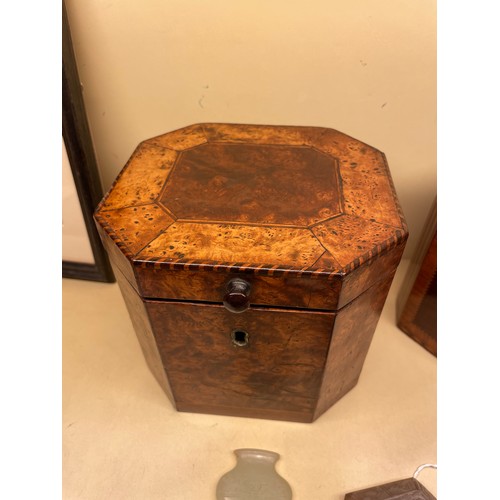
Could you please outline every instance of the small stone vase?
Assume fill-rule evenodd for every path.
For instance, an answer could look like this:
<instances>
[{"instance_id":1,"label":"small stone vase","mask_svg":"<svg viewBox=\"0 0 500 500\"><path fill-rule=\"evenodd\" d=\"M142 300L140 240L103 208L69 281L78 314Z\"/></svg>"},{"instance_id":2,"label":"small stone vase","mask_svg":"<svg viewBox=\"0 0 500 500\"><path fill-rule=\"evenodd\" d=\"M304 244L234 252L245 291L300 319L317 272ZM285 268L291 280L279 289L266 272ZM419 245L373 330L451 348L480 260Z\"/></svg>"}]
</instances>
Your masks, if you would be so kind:
<instances>
[{"instance_id":1,"label":"small stone vase","mask_svg":"<svg viewBox=\"0 0 500 500\"><path fill-rule=\"evenodd\" d=\"M275 471L275 464L281 455L271 451L256 449L239 449L234 451L237 458L237 464L233 469L221 477L217 485L216 496L217 500L292 500L292 492L288 483Z\"/></svg>"}]
</instances>

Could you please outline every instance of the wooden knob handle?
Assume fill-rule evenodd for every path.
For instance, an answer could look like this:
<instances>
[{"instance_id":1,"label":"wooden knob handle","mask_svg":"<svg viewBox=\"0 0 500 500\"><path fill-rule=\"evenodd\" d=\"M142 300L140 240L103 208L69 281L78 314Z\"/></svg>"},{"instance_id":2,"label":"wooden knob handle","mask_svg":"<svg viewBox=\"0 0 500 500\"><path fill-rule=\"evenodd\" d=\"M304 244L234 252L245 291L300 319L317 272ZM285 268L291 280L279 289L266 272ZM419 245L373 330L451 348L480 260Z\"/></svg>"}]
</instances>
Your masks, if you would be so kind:
<instances>
[{"instance_id":1,"label":"wooden knob handle","mask_svg":"<svg viewBox=\"0 0 500 500\"><path fill-rule=\"evenodd\" d=\"M230 280L226 287L226 293L223 298L223 304L228 311L235 313L240 313L248 309L250 304L249 297L251 285L243 279L236 278L231 280Z\"/></svg>"}]
</instances>

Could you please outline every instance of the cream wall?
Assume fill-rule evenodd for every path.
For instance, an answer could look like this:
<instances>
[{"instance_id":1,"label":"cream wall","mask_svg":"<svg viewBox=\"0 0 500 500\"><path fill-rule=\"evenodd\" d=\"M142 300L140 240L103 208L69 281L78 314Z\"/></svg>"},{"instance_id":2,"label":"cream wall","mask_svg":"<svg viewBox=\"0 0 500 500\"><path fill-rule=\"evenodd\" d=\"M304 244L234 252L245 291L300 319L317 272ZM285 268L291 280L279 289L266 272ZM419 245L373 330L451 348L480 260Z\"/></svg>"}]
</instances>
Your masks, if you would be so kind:
<instances>
[{"instance_id":1,"label":"cream wall","mask_svg":"<svg viewBox=\"0 0 500 500\"><path fill-rule=\"evenodd\" d=\"M212 0L208 1L180 0L85 0L65 0L91 129L104 188L108 188L138 143L142 140L189 124L207 121L243 123L325 126L340 130L385 152L411 233L406 255L413 253L436 192L436 0L311 0L302 2L287 0Z\"/></svg>"}]
</instances>

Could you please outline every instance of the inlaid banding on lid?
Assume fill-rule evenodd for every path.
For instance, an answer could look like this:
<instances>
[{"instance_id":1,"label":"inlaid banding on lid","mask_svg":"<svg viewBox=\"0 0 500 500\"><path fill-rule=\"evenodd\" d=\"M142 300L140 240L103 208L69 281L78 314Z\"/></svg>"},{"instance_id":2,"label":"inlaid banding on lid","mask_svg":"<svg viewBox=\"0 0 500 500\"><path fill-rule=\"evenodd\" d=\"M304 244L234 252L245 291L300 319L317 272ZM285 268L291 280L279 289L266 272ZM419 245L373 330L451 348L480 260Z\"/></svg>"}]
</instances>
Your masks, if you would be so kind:
<instances>
[{"instance_id":1,"label":"inlaid banding on lid","mask_svg":"<svg viewBox=\"0 0 500 500\"><path fill-rule=\"evenodd\" d=\"M276 277L291 274L316 278L347 273L388 251L408 236L385 157L380 151L336 130L317 127L270 126L208 123L197 124L154 137L141 143L96 211L96 219L126 257L139 266L153 266L157 269L212 270L216 272L251 273Z\"/></svg>"}]
</instances>

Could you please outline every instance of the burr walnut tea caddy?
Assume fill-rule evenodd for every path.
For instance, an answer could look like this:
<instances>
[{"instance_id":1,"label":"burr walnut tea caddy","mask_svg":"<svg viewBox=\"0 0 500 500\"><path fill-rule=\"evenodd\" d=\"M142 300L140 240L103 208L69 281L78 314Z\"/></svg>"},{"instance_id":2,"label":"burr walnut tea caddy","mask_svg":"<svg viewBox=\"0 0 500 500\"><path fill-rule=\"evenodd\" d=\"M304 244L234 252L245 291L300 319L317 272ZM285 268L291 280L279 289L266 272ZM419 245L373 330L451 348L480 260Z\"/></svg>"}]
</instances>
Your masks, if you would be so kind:
<instances>
[{"instance_id":1,"label":"burr walnut tea caddy","mask_svg":"<svg viewBox=\"0 0 500 500\"><path fill-rule=\"evenodd\" d=\"M141 142L94 214L96 223L109 256L146 360L155 377L178 411L197 412L307 422L313 421L356 385L378 320L408 235L383 152L339 132L327 128L220 124L197 124Z\"/></svg>"}]
</instances>

